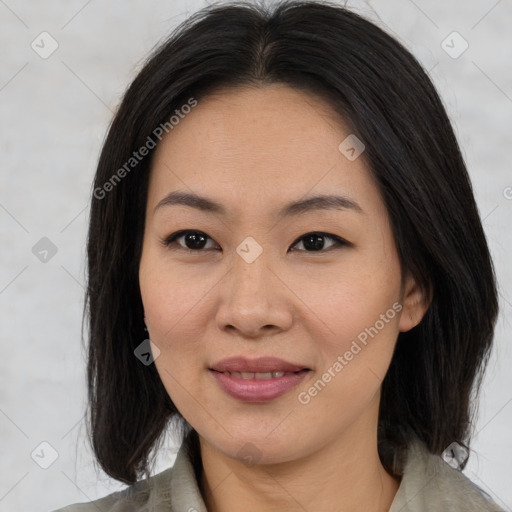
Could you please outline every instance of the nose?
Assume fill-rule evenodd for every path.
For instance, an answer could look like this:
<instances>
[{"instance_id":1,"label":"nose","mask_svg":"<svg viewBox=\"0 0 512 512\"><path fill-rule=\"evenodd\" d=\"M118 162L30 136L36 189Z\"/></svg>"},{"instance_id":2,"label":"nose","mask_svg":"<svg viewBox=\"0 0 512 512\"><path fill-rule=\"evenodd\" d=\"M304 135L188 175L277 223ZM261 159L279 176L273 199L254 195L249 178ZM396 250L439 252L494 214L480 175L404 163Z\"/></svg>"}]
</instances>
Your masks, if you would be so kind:
<instances>
[{"instance_id":1,"label":"nose","mask_svg":"<svg viewBox=\"0 0 512 512\"><path fill-rule=\"evenodd\" d=\"M236 252L233 259L233 265L219 284L221 292L216 316L217 324L220 329L241 337L256 339L287 330L291 327L293 319L293 308L292 293L274 269L264 250L254 261L248 262Z\"/></svg>"}]
</instances>

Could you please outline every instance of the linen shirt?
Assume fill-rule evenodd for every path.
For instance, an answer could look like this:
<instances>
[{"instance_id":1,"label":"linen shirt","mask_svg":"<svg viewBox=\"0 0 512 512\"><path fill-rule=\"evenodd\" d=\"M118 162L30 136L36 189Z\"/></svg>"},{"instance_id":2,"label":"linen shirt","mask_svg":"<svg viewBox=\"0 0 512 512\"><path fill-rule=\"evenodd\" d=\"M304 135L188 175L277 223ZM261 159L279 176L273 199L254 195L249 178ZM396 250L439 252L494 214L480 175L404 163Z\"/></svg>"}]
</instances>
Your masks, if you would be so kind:
<instances>
[{"instance_id":1,"label":"linen shirt","mask_svg":"<svg viewBox=\"0 0 512 512\"><path fill-rule=\"evenodd\" d=\"M431 454L419 440L414 440L409 447L401 476L401 483L388 512L506 512L499 507L459 470L453 468L439 456ZM207 512L195 475L193 463L188 454L186 447L190 437L186 437L178 452L173 466L147 479L142 480L122 490L88 503L70 505L53 512ZM317 512L337 512L333 511L316 511Z\"/></svg>"}]
</instances>

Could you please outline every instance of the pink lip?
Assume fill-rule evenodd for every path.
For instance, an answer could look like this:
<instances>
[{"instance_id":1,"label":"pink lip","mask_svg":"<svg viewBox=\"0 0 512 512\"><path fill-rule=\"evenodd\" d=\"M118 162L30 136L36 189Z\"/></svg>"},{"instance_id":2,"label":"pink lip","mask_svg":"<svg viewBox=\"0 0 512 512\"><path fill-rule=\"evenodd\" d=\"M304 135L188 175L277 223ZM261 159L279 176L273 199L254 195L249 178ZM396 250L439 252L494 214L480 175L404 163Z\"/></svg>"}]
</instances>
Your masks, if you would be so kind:
<instances>
[{"instance_id":1,"label":"pink lip","mask_svg":"<svg viewBox=\"0 0 512 512\"><path fill-rule=\"evenodd\" d=\"M299 384L310 370L302 365L293 364L277 358L267 357L251 360L241 357L236 357L223 360L215 364L209 369L221 388L232 397L244 402L265 402L276 398ZM222 372L242 372L267 373L272 371L293 372L292 374L270 379L244 379Z\"/></svg>"}]
</instances>

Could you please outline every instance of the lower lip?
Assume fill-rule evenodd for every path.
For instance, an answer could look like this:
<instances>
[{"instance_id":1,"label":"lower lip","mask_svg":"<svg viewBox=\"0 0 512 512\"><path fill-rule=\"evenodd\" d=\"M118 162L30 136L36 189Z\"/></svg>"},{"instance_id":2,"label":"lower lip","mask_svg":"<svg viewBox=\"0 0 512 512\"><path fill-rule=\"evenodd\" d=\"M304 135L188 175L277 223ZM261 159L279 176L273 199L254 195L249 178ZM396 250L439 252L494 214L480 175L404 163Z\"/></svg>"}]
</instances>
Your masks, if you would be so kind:
<instances>
[{"instance_id":1,"label":"lower lip","mask_svg":"<svg viewBox=\"0 0 512 512\"><path fill-rule=\"evenodd\" d=\"M285 375L281 377L266 379L244 379L238 378L216 371L210 370L220 387L229 395L243 402L266 402L274 399L282 395L299 384L304 378L309 370L303 370L292 375Z\"/></svg>"}]
</instances>

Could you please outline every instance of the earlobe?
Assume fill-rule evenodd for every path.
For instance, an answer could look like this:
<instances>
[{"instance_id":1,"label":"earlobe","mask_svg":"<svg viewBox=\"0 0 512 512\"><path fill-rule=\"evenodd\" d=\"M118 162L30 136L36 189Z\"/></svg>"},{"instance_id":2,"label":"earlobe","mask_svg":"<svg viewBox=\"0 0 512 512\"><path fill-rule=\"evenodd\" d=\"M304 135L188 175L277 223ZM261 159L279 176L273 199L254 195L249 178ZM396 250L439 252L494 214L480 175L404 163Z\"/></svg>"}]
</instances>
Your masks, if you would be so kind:
<instances>
[{"instance_id":1,"label":"earlobe","mask_svg":"<svg viewBox=\"0 0 512 512\"><path fill-rule=\"evenodd\" d=\"M403 308L399 323L399 332L407 332L419 324L422 320L432 300L432 290L428 293L419 285L417 281L412 275L407 275L406 282L404 289L402 304Z\"/></svg>"}]
</instances>

